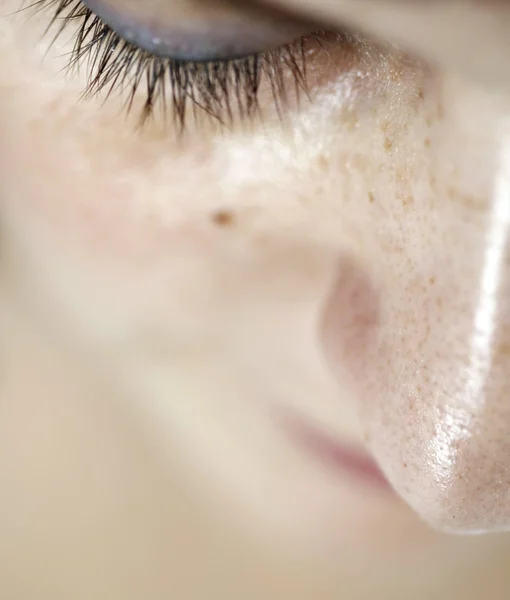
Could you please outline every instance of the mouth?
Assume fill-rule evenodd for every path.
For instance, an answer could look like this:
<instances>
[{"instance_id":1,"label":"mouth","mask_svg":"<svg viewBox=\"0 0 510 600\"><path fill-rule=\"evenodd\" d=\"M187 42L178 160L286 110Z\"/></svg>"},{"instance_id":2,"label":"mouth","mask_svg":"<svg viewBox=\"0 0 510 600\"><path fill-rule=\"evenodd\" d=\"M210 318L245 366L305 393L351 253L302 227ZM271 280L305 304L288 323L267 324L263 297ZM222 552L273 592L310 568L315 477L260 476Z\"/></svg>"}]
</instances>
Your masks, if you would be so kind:
<instances>
[{"instance_id":1,"label":"mouth","mask_svg":"<svg viewBox=\"0 0 510 600\"><path fill-rule=\"evenodd\" d=\"M293 439L303 450L312 455L324 466L341 477L350 476L380 489L391 490L391 486L373 459L367 454L346 444L341 443L312 425L298 417L285 418L285 428Z\"/></svg>"}]
</instances>

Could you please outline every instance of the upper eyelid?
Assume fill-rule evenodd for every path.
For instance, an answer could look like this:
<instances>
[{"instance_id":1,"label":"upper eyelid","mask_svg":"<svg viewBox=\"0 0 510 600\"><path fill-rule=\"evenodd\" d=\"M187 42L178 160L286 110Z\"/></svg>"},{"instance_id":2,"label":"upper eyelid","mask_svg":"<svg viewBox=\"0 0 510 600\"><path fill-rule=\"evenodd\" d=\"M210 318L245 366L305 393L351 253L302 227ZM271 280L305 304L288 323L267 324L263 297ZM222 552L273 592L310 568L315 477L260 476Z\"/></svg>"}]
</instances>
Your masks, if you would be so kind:
<instances>
[{"instance_id":1,"label":"upper eyelid","mask_svg":"<svg viewBox=\"0 0 510 600\"><path fill-rule=\"evenodd\" d=\"M287 19L279 15L278 20L267 18L243 18L243 12L230 14L228 10L224 12L209 25L207 15L202 20L199 9L193 19L188 18L187 13L174 15L173 11L151 14L149 3L142 9L128 11L122 10L123 2L118 0L84 0L84 4L107 24L123 39L159 56L169 56L177 60L209 60L218 59L225 60L244 56L283 45L311 32L315 27L307 22Z\"/></svg>"}]
</instances>

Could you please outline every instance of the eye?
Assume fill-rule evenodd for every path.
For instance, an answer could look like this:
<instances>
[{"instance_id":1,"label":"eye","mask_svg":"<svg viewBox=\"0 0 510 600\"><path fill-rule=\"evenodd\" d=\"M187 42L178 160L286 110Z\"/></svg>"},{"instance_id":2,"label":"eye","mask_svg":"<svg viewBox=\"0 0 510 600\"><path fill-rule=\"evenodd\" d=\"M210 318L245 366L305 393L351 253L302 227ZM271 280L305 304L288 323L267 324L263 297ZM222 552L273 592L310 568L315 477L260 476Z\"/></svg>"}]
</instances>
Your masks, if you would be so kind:
<instances>
[{"instance_id":1,"label":"eye","mask_svg":"<svg viewBox=\"0 0 510 600\"><path fill-rule=\"evenodd\" d=\"M280 13L241 8L235 3L222 4L222 8L206 0L181 0L174 2L127 0L38 0L31 8L50 11L50 25L46 33L54 32L54 39L70 31L73 46L69 56L69 69L82 68L87 69L87 84L83 94L84 98L100 93L107 99L115 92L122 93L127 112L139 105L141 96L140 125L144 124L157 112L164 117L170 112L180 129L184 128L190 113L195 117L204 114L221 125L253 118L259 113L258 96L262 82L270 87L278 114L283 115L283 107L291 95L297 98L307 91L306 63L313 50L322 47L327 37L333 35L339 40L341 35L314 31L315 25L294 19Z\"/></svg>"}]
</instances>

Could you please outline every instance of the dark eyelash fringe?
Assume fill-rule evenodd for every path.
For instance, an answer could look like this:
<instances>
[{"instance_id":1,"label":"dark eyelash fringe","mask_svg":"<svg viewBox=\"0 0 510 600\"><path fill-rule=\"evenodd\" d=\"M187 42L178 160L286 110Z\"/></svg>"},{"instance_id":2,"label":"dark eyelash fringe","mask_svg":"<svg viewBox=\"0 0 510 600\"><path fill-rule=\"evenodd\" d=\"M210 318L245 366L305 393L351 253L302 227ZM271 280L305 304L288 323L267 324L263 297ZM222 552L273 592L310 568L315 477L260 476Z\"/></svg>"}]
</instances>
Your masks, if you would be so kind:
<instances>
[{"instance_id":1,"label":"dark eyelash fringe","mask_svg":"<svg viewBox=\"0 0 510 600\"><path fill-rule=\"evenodd\" d=\"M262 77L267 77L278 114L283 120L283 108L288 99L287 80L289 73L294 82L294 92L298 101L301 91L307 94L305 44L304 40L265 53L228 61L192 62L156 56L122 39L95 15L79 0L37 0L26 8L38 12L47 8L52 14L46 33L57 27L52 43L56 41L69 25L76 24L77 28L73 34L74 45L70 53L68 70L77 69L85 64L87 68L87 85L82 97L87 98L103 92L106 98L118 90L126 94L126 109L130 113L138 91L144 87L146 96L140 116L140 125L146 124L158 106L166 117L170 103L173 118L180 130L184 128L190 106L196 119L200 110L222 125L230 124L236 119L246 120L259 114L258 96Z\"/></svg>"}]
</instances>

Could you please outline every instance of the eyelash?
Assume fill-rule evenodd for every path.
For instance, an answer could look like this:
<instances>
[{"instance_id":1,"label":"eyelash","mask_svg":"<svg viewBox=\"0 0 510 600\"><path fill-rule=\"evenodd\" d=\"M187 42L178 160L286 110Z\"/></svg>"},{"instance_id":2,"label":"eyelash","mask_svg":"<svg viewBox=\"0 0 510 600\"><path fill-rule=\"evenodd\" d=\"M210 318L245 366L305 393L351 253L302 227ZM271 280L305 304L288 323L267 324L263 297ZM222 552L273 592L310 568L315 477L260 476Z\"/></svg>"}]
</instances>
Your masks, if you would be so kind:
<instances>
[{"instance_id":1,"label":"eyelash","mask_svg":"<svg viewBox=\"0 0 510 600\"><path fill-rule=\"evenodd\" d=\"M125 93L125 110L130 113L140 90L145 95L139 117L139 125L143 126L153 117L157 108L166 118L170 104L173 122L183 131L190 111L195 119L204 114L222 126L230 125L237 120L245 121L260 115L259 94L261 80L264 76L270 85L273 101L280 119L284 119L284 109L288 99L288 76L293 82L294 95L298 101L303 92L308 96L306 63L307 59L306 44L311 38L320 42L321 32L276 49L238 59L205 62L183 61L154 55L123 39L83 4L81 0L36 0L27 8L37 12L48 9L51 13L50 23L46 30L47 35L54 25L58 27L52 44L72 25L78 25L73 34L74 43L66 70L73 71L86 64L87 72L87 84L82 96L86 99L103 92L106 100L115 92Z\"/></svg>"}]
</instances>

